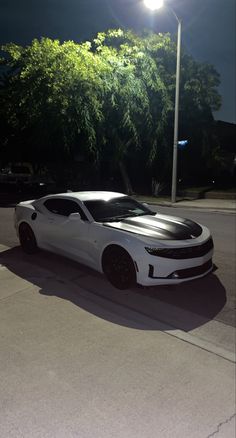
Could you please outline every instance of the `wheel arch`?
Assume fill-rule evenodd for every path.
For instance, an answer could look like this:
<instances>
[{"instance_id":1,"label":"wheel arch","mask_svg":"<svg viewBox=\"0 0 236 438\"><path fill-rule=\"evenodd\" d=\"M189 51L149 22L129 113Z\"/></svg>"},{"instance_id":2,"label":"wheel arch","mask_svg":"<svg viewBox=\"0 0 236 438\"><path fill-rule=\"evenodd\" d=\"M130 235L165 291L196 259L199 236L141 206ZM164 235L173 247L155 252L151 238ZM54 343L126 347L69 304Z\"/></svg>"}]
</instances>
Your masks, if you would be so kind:
<instances>
[{"instance_id":1,"label":"wheel arch","mask_svg":"<svg viewBox=\"0 0 236 438\"><path fill-rule=\"evenodd\" d=\"M122 290L128 289L136 284L137 280L137 265L130 253L126 248L116 244L110 244L103 250L102 263L102 269L108 281L116 288Z\"/></svg>"},{"instance_id":2,"label":"wheel arch","mask_svg":"<svg viewBox=\"0 0 236 438\"><path fill-rule=\"evenodd\" d=\"M25 225L29 226L34 234L35 239L38 246L38 239L36 234L35 231L34 227L32 227L32 223L30 223L27 219L23 218L17 223L17 230L18 236L19 238L20 227L25 224Z\"/></svg>"},{"instance_id":3,"label":"wheel arch","mask_svg":"<svg viewBox=\"0 0 236 438\"><path fill-rule=\"evenodd\" d=\"M22 220L20 224L19 225L19 240L22 248L25 253L29 254L33 254L37 252L39 248L37 240L34 232L32 228L28 223L28 222Z\"/></svg>"},{"instance_id":4,"label":"wheel arch","mask_svg":"<svg viewBox=\"0 0 236 438\"><path fill-rule=\"evenodd\" d=\"M25 224L29 226L30 226L30 228L34 231L31 225L27 219L23 218L21 219L18 221L17 221L16 225L18 233L19 233L19 232L21 225Z\"/></svg>"},{"instance_id":5,"label":"wheel arch","mask_svg":"<svg viewBox=\"0 0 236 438\"><path fill-rule=\"evenodd\" d=\"M100 263L102 273L103 271L103 259L107 251L108 252L110 250L114 249L114 248L123 250L124 251L128 254L132 261L134 265L136 272L137 270L137 265L132 254L126 246L127 245L123 245L119 242L111 242L113 243L109 243L104 247L102 252L101 253Z\"/></svg>"}]
</instances>

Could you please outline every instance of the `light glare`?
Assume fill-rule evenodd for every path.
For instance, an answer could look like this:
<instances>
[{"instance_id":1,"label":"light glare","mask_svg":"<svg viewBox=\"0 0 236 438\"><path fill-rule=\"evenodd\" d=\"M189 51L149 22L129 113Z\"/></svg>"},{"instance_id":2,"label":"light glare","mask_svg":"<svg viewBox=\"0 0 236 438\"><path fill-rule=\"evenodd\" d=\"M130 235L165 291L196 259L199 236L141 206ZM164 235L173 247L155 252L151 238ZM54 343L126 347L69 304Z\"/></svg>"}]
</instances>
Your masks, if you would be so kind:
<instances>
[{"instance_id":1,"label":"light glare","mask_svg":"<svg viewBox=\"0 0 236 438\"><path fill-rule=\"evenodd\" d=\"M164 0L144 0L144 3L146 7L154 11L155 10L156 10L162 7L164 2L162 1Z\"/></svg>"}]
</instances>

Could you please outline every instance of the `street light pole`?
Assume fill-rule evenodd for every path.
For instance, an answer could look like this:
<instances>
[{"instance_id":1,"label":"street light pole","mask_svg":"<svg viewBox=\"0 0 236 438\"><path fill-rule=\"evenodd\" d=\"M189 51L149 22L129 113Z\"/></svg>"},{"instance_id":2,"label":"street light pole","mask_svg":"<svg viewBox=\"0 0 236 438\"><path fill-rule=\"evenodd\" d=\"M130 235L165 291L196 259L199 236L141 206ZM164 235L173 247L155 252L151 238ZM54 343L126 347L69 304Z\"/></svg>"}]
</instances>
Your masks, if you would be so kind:
<instances>
[{"instance_id":1,"label":"street light pole","mask_svg":"<svg viewBox=\"0 0 236 438\"><path fill-rule=\"evenodd\" d=\"M169 5L165 7L167 7L172 13L177 21L178 25L177 44L177 48L176 71L176 78L175 101L174 127L173 153L172 178L171 200L172 204L176 202L177 173L178 144L178 137L179 115L179 99L180 77L180 69L181 47L181 35L182 25L181 21L178 17L173 9ZM164 4L164 0L144 0L144 4L153 11L161 8Z\"/></svg>"},{"instance_id":2,"label":"street light pole","mask_svg":"<svg viewBox=\"0 0 236 438\"><path fill-rule=\"evenodd\" d=\"M177 20L178 24L177 47L176 73L176 80L175 101L175 105L174 128L174 133L173 150L173 154L172 177L171 203L176 203L177 176L177 168L178 146L178 137L179 115L179 99L180 77L180 65L181 43L181 27L182 23L181 22L176 15L173 10L172 10Z\"/></svg>"}]
</instances>

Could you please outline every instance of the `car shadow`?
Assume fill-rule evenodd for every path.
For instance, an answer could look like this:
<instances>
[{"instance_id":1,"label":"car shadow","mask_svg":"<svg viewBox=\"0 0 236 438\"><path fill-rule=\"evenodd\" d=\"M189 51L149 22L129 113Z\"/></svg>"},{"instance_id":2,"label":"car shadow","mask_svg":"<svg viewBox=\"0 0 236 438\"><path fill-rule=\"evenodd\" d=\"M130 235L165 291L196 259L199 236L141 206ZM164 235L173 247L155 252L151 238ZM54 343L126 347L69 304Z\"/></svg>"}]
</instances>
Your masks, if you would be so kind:
<instances>
[{"instance_id":1,"label":"car shadow","mask_svg":"<svg viewBox=\"0 0 236 438\"><path fill-rule=\"evenodd\" d=\"M62 299L70 301L75 305L101 318L116 324L146 330L173 330L180 329L187 332L203 325L217 316L226 303L226 293L225 289L215 274L213 273L201 279L175 286L161 286L149 288L136 287L127 291L119 291L109 284L104 276L91 269L57 255L42 251L32 256L24 254L19 246L7 250L0 253L0 264L7 268L11 273L37 287L41 295L56 296Z\"/></svg>"},{"instance_id":2,"label":"car shadow","mask_svg":"<svg viewBox=\"0 0 236 438\"><path fill-rule=\"evenodd\" d=\"M214 269L212 273L202 278L170 286L155 287L151 287L146 290L139 290L138 293L142 295L148 296L151 298L155 298L166 303L179 307L190 312L192 312L209 319L213 319L220 311L226 303L226 291L222 284L214 273L218 269Z\"/></svg>"}]
</instances>

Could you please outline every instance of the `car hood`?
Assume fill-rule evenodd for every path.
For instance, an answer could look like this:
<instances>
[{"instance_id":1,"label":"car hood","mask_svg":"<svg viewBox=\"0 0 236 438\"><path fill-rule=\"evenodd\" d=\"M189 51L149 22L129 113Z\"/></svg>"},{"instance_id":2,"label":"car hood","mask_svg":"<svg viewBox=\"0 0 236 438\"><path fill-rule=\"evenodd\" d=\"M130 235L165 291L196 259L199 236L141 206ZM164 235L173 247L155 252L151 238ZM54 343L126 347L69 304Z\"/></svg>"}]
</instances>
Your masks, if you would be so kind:
<instances>
[{"instance_id":1,"label":"car hood","mask_svg":"<svg viewBox=\"0 0 236 438\"><path fill-rule=\"evenodd\" d=\"M163 239L168 240L178 240L193 239L199 237L202 233L202 227L198 224L188 219L184 219L176 217L165 215L156 214L155 216L149 215L128 218L121 221L104 223L103 225L110 228L118 229L118 230L132 233L153 238Z\"/></svg>"}]
</instances>

